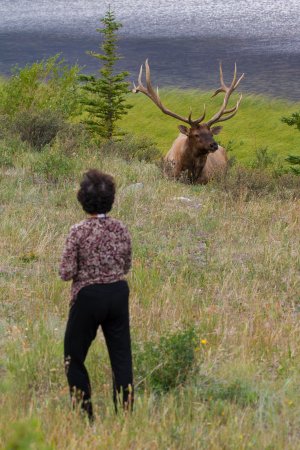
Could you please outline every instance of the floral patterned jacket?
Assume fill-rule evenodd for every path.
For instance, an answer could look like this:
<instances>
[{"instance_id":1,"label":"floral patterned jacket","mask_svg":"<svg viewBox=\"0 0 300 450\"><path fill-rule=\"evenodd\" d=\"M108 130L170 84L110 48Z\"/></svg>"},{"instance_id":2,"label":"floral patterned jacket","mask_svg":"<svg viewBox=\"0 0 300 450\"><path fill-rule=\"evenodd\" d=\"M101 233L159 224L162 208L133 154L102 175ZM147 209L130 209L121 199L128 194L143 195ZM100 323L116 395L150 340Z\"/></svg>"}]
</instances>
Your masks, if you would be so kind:
<instances>
[{"instance_id":1,"label":"floral patterned jacket","mask_svg":"<svg viewBox=\"0 0 300 450\"><path fill-rule=\"evenodd\" d=\"M61 260L59 271L60 276L64 281L72 280L71 295L71 305L75 301L78 293L84 286L97 283L110 283L122 280L131 267L131 241L129 232L123 223L110 217L105 216L103 217L92 217L72 226L66 240Z\"/></svg>"}]
</instances>

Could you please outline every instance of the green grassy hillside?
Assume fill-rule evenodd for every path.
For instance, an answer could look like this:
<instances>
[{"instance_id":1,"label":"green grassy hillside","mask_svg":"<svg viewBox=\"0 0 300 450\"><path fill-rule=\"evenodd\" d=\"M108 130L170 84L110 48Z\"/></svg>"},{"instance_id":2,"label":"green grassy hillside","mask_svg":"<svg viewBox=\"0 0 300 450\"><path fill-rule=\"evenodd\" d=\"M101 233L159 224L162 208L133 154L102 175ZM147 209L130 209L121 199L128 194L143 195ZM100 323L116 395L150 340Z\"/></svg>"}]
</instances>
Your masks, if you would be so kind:
<instances>
[{"instance_id":1,"label":"green grassy hillside","mask_svg":"<svg viewBox=\"0 0 300 450\"><path fill-rule=\"evenodd\" d=\"M3 160L0 172L0 297L1 303L0 340L0 391L0 449L28 449L178 450L247 450L253 449L294 450L299 448L300 404L299 378L300 362L299 294L300 290L299 269L300 227L299 200L274 195L246 198L243 193L233 198L214 185L189 186L164 179L156 165L132 161L127 163L116 157L104 155L96 149L72 150L72 156L58 158L49 149L39 153L15 148L12 157ZM75 198L81 173L88 167L96 167L115 175L118 186L118 194L112 215L128 224L133 240L133 266L129 277L136 392L135 410L132 416L115 415L112 407L110 366L103 339L100 334L93 344L86 363L91 376L96 414L96 423L91 429L77 413L71 411L63 363L63 336L68 313L69 285L59 280L57 271L65 236L72 224L83 219L84 215ZM169 391L158 394L155 388L160 380L169 376ZM191 327L195 333L195 340L182 339L181 331ZM172 345L158 347L161 338L170 334L174 335ZM153 356L159 347L160 368ZM187 358L193 362L191 371L184 365ZM184 381L179 383L176 377L180 368ZM134 182L144 183L136 188L129 187ZM145 354L146 341L151 344ZM1 147L9 145L1 140ZM68 151L60 146L59 152Z\"/></svg>"},{"instance_id":2,"label":"green grassy hillside","mask_svg":"<svg viewBox=\"0 0 300 450\"><path fill-rule=\"evenodd\" d=\"M288 174L277 176L259 168L249 170L237 166L225 176L205 186L193 186L166 179L157 165L138 161L123 142L100 148L80 126L66 123L50 144L37 151L17 136L18 127L7 119L14 98L17 111L24 109L24 98L32 105L31 95L39 101L37 111L67 106L68 112L78 100L74 94L60 103L60 91L55 93L55 82L49 93L43 84L39 92L31 83L27 93L26 82L23 96L16 94L13 85L0 120L0 424L0 448L7 450L166 450L294 450L300 448L300 392L299 387L300 349L300 254L299 177ZM136 396L134 414L115 416L111 396L111 371L104 341L100 333L93 345L87 359L93 390L96 418L94 426L90 427L77 412L71 410L63 362L63 340L68 311L70 286L58 278L58 267L63 244L70 226L86 217L75 199L81 174L91 166L115 175L118 191L112 215L128 224L133 240L133 266L128 278L131 291L130 302ZM280 118L300 109L300 105L245 94L237 116L224 124L220 140L245 165L254 159L256 151L266 147L281 158L300 153L300 133L281 122ZM131 94L129 99L134 106L120 124L127 133L151 138L164 154L178 133L176 120L164 116L145 96ZM161 98L169 108L185 116L191 107L197 116L206 102L208 118L221 105L221 98L210 100L210 93L176 90L162 90Z\"/></svg>"},{"instance_id":3,"label":"green grassy hillside","mask_svg":"<svg viewBox=\"0 0 300 450\"><path fill-rule=\"evenodd\" d=\"M253 95L245 94L236 116L222 124L224 128L217 140L225 146L231 141L232 152L240 162L247 163L252 159L257 149L267 147L270 153L274 153L281 157L285 157L289 154L300 154L300 133L280 121L281 117L300 109L300 104ZM164 154L168 151L172 142L178 134L178 121L165 115L147 98L142 94L133 94L129 96L129 100L134 106L123 120L121 126L127 131L143 136L148 136L156 143ZM211 117L218 109L222 102L222 95L211 100L211 93L188 90L175 90L161 90L160 96L164 104L173 111L184 116L188 116L191 107L195 117L201 115L205 103L207 110L207 117ZM237 96L233 96L231 102L233 106Z\"/></svg>"}]
</instances>

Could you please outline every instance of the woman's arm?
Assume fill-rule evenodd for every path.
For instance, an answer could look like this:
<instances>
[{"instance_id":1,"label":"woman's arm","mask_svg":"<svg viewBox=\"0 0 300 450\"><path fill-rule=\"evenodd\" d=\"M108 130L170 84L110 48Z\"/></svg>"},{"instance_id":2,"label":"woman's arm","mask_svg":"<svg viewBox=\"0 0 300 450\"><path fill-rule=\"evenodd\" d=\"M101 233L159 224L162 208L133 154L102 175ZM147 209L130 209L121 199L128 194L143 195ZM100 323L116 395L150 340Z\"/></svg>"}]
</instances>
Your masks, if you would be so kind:
<instances>
[{"instance_id":1,"label":"woman's arm","mask_svg":"<svg viewBox=\"0 0 300 450\"><path fill-rule=\"evenodd\" d=\"M67 281L72 279L76 275L78 270L77 249L77 241L76 230L72 227L69 234L67 237L64 248L60 264L59 270L59 274L62 280Z\"/></svg>"}]
</instances>

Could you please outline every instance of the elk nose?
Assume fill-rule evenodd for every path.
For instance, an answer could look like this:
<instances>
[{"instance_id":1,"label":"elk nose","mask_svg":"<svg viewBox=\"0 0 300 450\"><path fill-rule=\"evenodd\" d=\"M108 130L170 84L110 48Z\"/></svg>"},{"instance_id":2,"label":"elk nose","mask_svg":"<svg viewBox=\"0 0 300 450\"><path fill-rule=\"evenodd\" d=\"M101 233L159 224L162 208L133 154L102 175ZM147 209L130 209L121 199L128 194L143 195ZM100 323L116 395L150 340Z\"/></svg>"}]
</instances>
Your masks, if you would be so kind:
<instances>
[{"instance_id":1,"label":"elk nose","mask_svg":"<svg viewBox=\"0 0 300 450\"><path fill-rule=\"evenodd\" d=\"M210 144L211 151L216 151L218 148L218 144L215 142Z\"/></svg>"}]
</instances>

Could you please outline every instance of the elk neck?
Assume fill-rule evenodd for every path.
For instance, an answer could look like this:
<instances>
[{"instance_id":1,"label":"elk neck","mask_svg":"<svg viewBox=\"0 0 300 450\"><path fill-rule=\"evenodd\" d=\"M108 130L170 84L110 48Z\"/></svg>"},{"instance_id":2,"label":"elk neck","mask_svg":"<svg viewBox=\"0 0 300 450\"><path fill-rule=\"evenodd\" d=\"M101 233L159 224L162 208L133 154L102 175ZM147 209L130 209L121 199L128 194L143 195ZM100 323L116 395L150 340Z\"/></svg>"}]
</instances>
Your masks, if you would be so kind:
<instances>
[{"instance_id":1,"label":"elk neck","mask_svg":"<svg viewBox=\"0 0 300 450\"><path fill-rule=\"evenodd\" d=\"M185 144L183 155L183 166L198 175L199 177L206 163L207 159L209 153L203 153L199 152L199 149L192 139L187 138Z\"/></svg>"}]
</instances>

